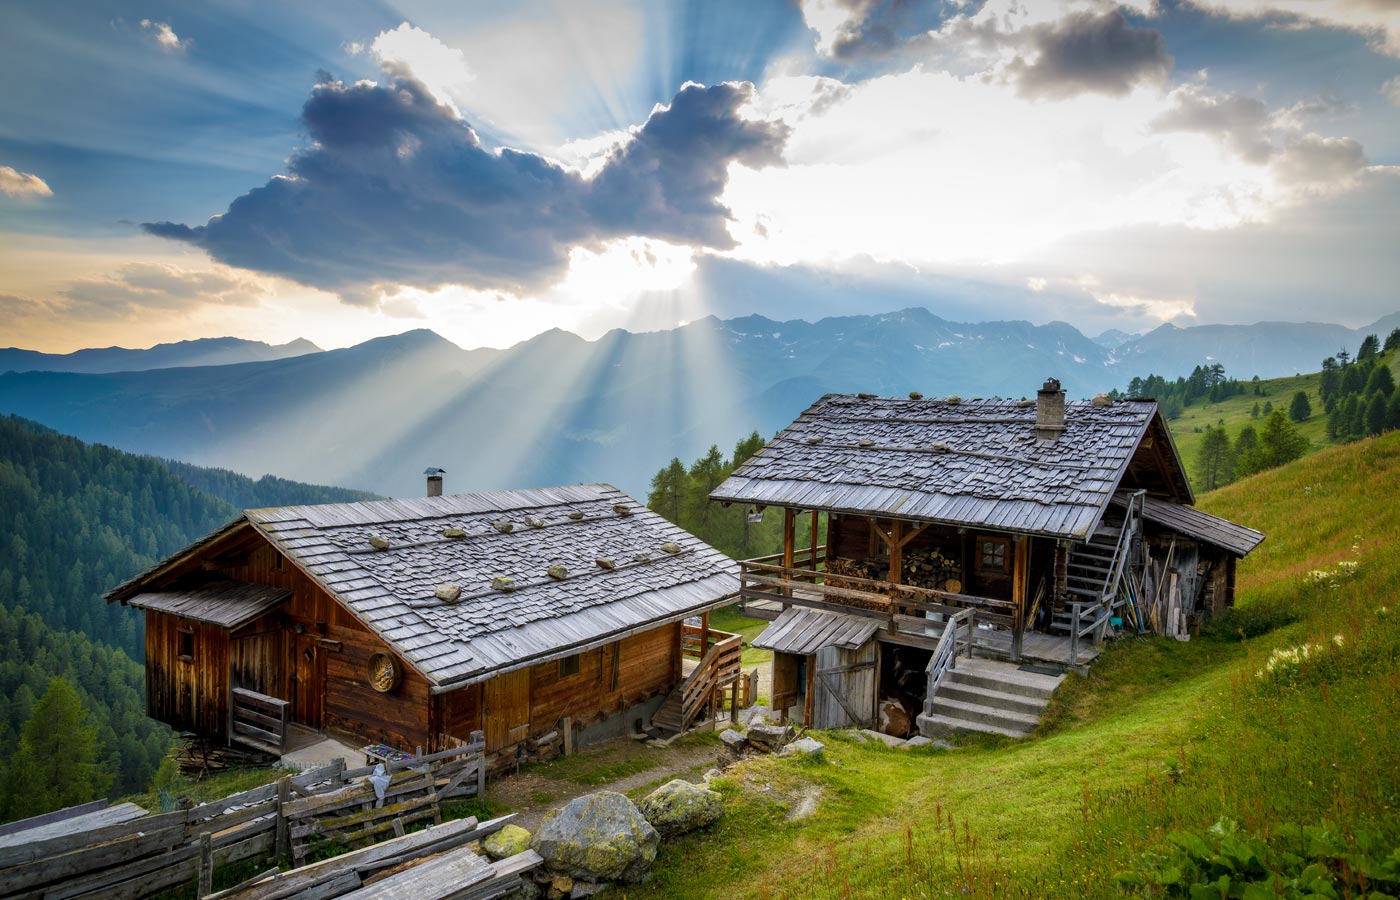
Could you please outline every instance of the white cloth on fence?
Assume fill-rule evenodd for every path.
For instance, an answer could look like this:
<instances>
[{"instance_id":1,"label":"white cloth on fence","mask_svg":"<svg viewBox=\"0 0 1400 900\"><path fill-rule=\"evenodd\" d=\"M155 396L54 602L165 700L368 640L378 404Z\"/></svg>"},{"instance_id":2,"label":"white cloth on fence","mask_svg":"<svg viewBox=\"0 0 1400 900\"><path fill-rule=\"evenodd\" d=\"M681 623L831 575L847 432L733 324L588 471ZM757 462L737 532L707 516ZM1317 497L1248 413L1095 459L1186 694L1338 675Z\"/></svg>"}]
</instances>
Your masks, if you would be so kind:
<instances>
[{"instance_id":1,"label":"white cloth on fence","mask_svg":"<svg viewBox=\"0 0 1400 900\"><path fill-rule=\"evenodd\" d=\"M372 786L377 798L377 805L382 805L385 799L386 790L391 780L391 776L389 775L383 762L376 764L372 773L368 776L368 780Z\"/></svg>"}]
</instances>

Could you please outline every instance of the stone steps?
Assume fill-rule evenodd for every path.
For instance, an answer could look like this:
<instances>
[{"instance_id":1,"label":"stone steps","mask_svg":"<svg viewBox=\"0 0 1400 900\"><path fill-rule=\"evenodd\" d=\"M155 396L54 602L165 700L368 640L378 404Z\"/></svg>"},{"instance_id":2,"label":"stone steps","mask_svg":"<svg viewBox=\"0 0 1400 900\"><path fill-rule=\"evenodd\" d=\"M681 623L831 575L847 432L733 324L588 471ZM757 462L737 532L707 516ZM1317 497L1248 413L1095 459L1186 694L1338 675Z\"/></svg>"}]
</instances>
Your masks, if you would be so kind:
<instances>
[{"instance_id":1,"label":"stone steps","mask_svg":"<svg viewBox=\"0 0 1400 900\"><path fill-rule=\"evenodd\" d=\"M1034 731L1044 710L1064 675L1051 676L1022 670L1014 664L978 659L968 659L947 673L938 693L917 718L921 733L930 738L958 731L972 731L1022 737Z\"/></svg>"}]
</instances>

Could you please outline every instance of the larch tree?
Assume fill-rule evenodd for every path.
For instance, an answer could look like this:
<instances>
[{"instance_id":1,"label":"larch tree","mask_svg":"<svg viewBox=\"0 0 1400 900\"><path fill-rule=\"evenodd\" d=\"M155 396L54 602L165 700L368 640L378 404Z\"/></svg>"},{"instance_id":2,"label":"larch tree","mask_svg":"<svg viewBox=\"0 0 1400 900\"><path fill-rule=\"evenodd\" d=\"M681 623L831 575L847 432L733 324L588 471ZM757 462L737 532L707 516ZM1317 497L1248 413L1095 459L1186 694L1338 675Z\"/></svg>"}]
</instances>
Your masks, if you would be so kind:
<instances>
[{"instance_id":1,"label":"larch tree","mask_svg":"<svg viewBox=\"0 0 1400 900\"><path fill-rule=\"evenodd\" d=\"M1203 489L1207 491L1213 490L1229 482L1231 465L1231 447L1228 435L1223 427L1208 427L1202 440L1198 460L1198 473L1201 479Z\"/></svg>"},{"instance_id":2,"label":"larch tree","mask_svg":"<svg viewBox=\"0 0 1400 900\"><path fill-rule=\"evenodd\" d=\"M5 812L8 818L23 818L91 801L104 795L114 776L103 760L97 729L86 712L78 692L63 677L54 677L23 727L18 750L9 762L5 780Z\"/></svg>"},{"instance_id":3,"label":"larch tree","mask_svg":"<svg viewBox=\"0 0 1400 900\"><path fill-rule=\"evenodd\" d=\"M1312 413L1311 405L1305 391L1299 390L1295 394L1291 402L1289 412L1289 417L1295 422L1302 422L1308 419Z\"/></svg>"}]
</instances>

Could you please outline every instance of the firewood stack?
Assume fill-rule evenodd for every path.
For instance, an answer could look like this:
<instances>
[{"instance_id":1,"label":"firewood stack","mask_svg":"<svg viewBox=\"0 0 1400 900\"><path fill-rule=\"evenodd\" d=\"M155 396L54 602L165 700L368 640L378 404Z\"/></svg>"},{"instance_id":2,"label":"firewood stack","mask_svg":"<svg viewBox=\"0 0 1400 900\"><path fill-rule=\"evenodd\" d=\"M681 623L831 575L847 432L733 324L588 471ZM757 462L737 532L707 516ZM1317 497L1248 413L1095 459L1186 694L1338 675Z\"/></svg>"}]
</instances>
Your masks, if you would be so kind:
<instances>
[{"instance_id":1,"label":"firewood stack","mask_svg":"<svg viewBox=\"0 0 1400 900\"><path fill-rule=\"evenodd\" d=\"M901 583L924 588L961 593L963 585L959 562L935 548L927 550L906 550L903 560ZM843 575L886 582L889 575L889 564L886 558L851 559L838 558L828 561L826 584L898 596L900 592L892 589L876 590L870 586L852 582L842 582L839 576Z\"/></svg>"}]
</instances>

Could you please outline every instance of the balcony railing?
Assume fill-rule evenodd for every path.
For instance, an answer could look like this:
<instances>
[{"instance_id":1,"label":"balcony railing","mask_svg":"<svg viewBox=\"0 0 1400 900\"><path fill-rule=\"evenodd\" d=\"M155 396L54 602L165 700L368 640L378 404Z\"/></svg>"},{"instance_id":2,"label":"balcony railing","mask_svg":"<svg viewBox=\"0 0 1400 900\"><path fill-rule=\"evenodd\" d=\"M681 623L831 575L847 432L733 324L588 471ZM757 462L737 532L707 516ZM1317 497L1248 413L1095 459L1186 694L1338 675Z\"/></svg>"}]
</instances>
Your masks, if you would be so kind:
<instances>
[{"instance_id":1,"label":"balcony railing","mask_svg":"<svg viewBox=\"0 0 1400 900\"><path fill-rule=\"evenodd\" d=\"M1012 601L970 595L827 572L821 568L781 566L781 557L764 557L741 562L741 597L745 600L778 604L783 608L799 606L880 619L889 635L901 635L918 644L935 643L942 631L942 623L969 609L977 609L977 622L1009 628L1015 624L1015 605Z\"/></svg>"}]
</instances>

